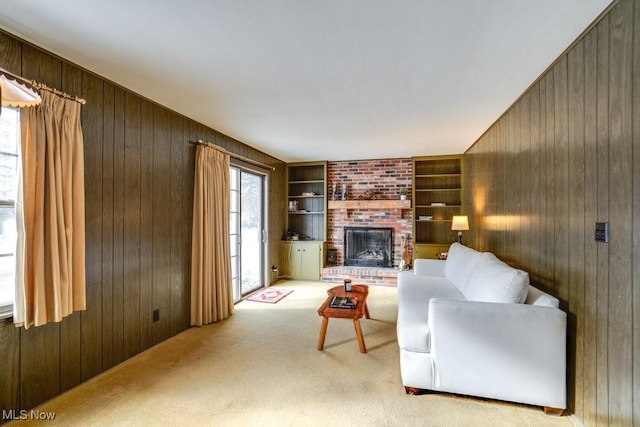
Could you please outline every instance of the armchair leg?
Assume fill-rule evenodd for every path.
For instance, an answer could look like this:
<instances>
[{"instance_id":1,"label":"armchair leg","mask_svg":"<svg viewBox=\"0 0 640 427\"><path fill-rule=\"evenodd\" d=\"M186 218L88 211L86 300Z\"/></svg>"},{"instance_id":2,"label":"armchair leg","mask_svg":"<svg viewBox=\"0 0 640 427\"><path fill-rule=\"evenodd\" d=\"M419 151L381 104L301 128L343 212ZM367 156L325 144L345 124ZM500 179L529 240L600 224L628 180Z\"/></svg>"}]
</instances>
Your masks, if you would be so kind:
<instances>
[{"instance_id":1,"label":"armchair leg","mask_svg":"<svg viewBox=\"0 0 640 427\"><path fill-rule=\"evenodd\" d=\"M546 407L545 405L544 409L544 413L547 415L552 416L562 416L564 412L564 410L559 408Z\"/></svg>"}]
</instances>

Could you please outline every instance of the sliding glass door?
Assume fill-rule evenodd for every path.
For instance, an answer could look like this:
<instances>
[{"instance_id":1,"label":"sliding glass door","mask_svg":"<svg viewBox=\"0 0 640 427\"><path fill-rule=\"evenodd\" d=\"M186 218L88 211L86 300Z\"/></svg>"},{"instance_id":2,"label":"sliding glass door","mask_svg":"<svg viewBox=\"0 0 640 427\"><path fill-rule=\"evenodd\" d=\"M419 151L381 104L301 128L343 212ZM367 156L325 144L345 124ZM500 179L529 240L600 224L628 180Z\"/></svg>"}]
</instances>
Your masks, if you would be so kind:
<instances>
[{"instance_id":1,"label":"sliding glass door","mask_svg":"<svg viewBox=\"0 0 640 427\"><path fill-rule=\"evenodd\" d=\"M230 169L231 183L231 221L230 225L231 237L231 258L233 291L234 301L239 301L242 297L255 290L264 286L265 239L264 212L265 176L257 172L232 165Z\"/></svg>"}]
</instances>

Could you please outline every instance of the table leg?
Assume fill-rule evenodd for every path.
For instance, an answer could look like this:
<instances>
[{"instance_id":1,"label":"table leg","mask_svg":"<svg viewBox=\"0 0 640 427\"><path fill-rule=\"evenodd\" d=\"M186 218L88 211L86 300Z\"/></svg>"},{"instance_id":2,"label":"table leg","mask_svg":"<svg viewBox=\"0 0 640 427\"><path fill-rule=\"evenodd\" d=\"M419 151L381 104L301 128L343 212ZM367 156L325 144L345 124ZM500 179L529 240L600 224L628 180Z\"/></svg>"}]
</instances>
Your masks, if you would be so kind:
<instances>
[{"instance_id":1,"label":"table leg","mask_svg":"<svg viewBox=\"0 0 640 427\"><path fill-rule=\"evenodd\" d=\"M328 324L328 318L324 317L323 317L317 345L317 350L323 350L326 333Z\"/></svg>"},{"instance_id":2,"label":"table leg","mask_svg":"<svg viewBox=\"0 0 640 427\"><path fill-rule=\"evenodd\" d=\"M365 315L366 319L370 319L370 316L368 306L365 301Z\"/></svg>"},{"instance_id":3,"label":"table leg","mask_svg":"<svg viewBox=\"0 0 640 427\"><path fill-rule=\"evenodd\" d=\"M359 349L361 353L365 353L367 352L365 344L359 319L354 319L354 325L356 333Z\"/></svg>"}]
</instances>

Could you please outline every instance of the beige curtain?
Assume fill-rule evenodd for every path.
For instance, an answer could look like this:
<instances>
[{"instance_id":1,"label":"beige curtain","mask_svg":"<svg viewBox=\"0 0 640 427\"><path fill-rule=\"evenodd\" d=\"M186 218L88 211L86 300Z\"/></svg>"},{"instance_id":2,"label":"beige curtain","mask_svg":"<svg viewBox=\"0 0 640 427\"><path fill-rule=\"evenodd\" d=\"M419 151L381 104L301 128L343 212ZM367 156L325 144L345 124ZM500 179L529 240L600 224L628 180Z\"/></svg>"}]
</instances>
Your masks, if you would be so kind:
<instances>
[{"instance_id":1,"label":"beige curtain","mask_svg":"<svg viewBox=\"0 0 640 427\"><path fill-rule=\"evenodd\" d=\"M18 246L16 254L16 302L14 306L14 322L19 326L39 326L49 322L57 322L74 311L86 309L85 266L85 251L83 138L80 121L80 103L43 91L42 102L39 106L21 109L21 177L16 207L16 215L18 226Z\"/></svg>"},{"instance_id":2,"label":"beige curtain","mask_svg":"<svg viewBox=\"0 0 640 427\"><path fill-rule=\"evenodd\" d=\"M229 156L216 149L199 144L196 153L193 216L191 298L191 326L199 326L225 319L233 313L233 298L231 280L230 245L230 195Z\"/></svg>"}]
</instances>

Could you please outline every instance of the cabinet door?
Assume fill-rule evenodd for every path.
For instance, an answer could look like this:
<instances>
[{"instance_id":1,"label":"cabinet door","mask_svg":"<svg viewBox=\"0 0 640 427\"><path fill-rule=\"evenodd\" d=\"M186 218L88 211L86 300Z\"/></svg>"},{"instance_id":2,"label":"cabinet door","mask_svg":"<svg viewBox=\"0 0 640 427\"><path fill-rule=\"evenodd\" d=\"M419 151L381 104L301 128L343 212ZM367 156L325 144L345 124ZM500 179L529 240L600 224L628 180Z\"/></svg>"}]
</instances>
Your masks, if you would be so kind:
<instances>
[{"instance_id":1,"label":"cabinet door","mask_svg":"<svg viewBox=\"0 0 640 427\"><path fill-rule=\"evenodd\" d=\"M283 274L288 276L291 279L317 281L321 280L322 243L316 242L298 242L292 241L290 242L283 242L282 249Z\"/></svg>"},{"instance_id":2,"label":"cabinet door","mask_svg":"<svg viewBox=\"0 0 640 427\"><path fill-rule=\"evenodd\" d=\"M320 281L320 251L321 245L315 243L313 244L304 244L300 245L300 273L299 278L302 280Z\"/></svg>"}]
</instances>

